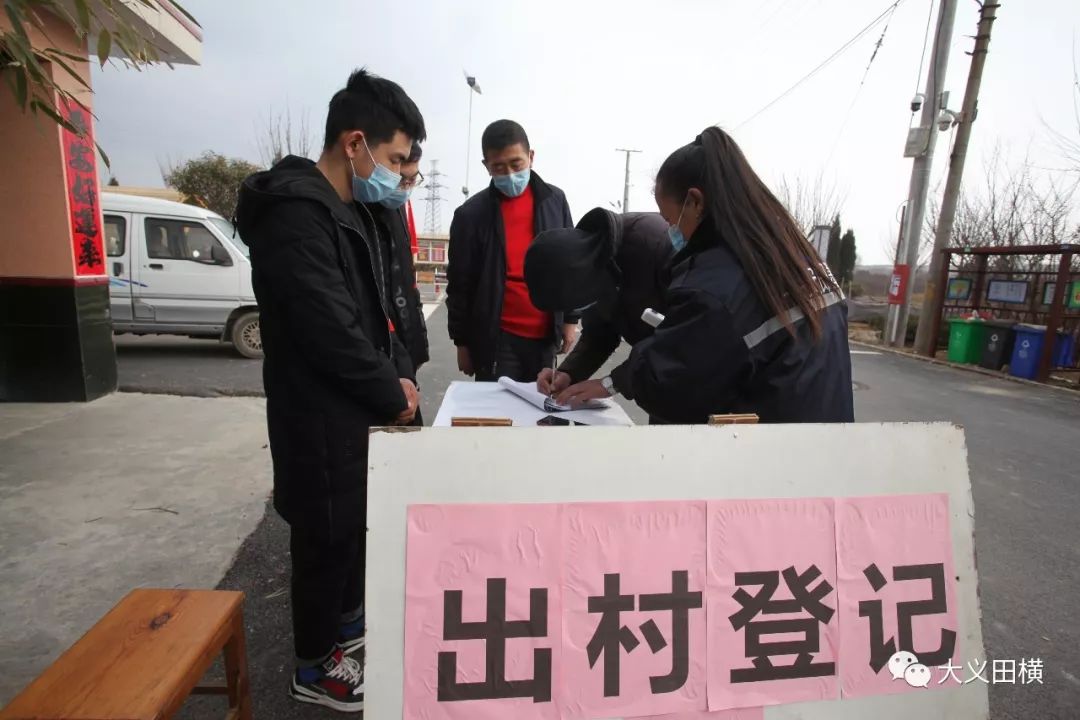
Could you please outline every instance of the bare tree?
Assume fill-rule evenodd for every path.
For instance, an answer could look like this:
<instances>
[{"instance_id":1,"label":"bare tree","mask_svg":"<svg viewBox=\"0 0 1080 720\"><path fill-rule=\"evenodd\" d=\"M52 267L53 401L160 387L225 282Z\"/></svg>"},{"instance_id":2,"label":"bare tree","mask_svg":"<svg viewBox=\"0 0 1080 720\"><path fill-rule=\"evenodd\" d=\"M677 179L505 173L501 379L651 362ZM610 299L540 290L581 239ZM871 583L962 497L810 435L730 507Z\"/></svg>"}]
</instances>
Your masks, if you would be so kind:
<instances>
[{"instance_id":1,"label":"bare tree","mask_svg":"<svg viewBox=\"0 0 1080 720\"><path fill-rule=\"evenodd\" d=\"M1043 172L1036 174L1028 159L1012 166L1005 162L998 147L984 165L978 186L966 188L959 198L950 247L984 246L1001 247L1053 245L1080 240L1080 226L1077 222L1075 197L1080 184L1080 178L1061 173ZM1044 259L1038 256L995 256L990 259L988 270L1000 272L1022 272L1043 269ZM920 260L931 248L939 213L939 203L935 200L929 207L923 237Z\"/></svg>"},{"instance_id":2,"label":"bare tree","mask_svg":"<svg viewBox=\"0 0 1080 720\"><path fill-rule=\"evenodd\" d=\"M258 150L262 163L268 167L275 164L287 155L297 155L303 157L310 157L313 143L306 110L300 114L295 123L290 110L287 106L284 113L271 110L261 126L256 128L258 138L257 143Z\"/></svg>"},{"instance_id":3,"label":"bare tree","mask_svg":"<svg viewBox=\"0 0 1080 720\"><path fill-rule=\"evenodd\" d=\"M1066 166L1065 171L1080 174L1080 56L1078 58L1077 43L1074 37L1073 48L1073 74L1071 91L1075 125L1074 132L1062 132L1052 127L1044 121L1044 125L1050 133L1055 145L1061 154Z\"/></svg>"},{"instance_id":4,"label":"bare tree","mask_svg":"<svg viewBox=\"0 0 1080 720\"><path fill-rule=\"evenodd\" d=\"M816 225L829 225L836 216L840 214L845 199L843 194L839 192L835 184L825 180L823 173L819 173L814 179L808 180L797 176L793 183L784 175L775 186L775 194L805 233L809 234Z\"/></svg>"},{"instance_id":5,"label":"bare tree","mask_svg":"<svg viewBox=\"0 0 1080 720\"><path fill-rule=\"evenodd\" d=\"M926 220L923 233L919 240L920 245L918 251L915 272L920 273L929 263L933 249L934 231L939 213L939 202L935 199L931 199L928 203L926 214ZM903 231L901 227L897 232L897 236L883 242L882 246L889 258L899 262L904 262L899 257L900 238L899 233Z\"/></svg>"}]
</instances>

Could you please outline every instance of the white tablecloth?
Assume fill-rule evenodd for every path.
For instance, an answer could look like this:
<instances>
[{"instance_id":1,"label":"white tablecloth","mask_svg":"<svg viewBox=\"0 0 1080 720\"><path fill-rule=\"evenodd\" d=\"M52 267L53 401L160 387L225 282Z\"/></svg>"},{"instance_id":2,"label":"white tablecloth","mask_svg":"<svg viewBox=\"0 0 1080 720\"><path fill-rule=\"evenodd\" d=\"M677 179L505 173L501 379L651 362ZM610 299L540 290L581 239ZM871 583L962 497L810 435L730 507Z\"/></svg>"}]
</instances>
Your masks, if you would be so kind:
<instances>
[{"instance_id":1,"label":"white tablecloth","mask_svg":"<svg viewBox=\"0 0 1080 720\"><path fill-rule=\"evenodd\" d=\"M510 418L515 426L535 426L538 420L550 414L570 420L596 426L632 426L633 422L621 407L613 401L612 407L602 410L583 410L558 413L548 413L539 409L493 382L456 381L450 384L433 424L434 427L449 427L453 417Z\"/></svg>"}]
</instances>

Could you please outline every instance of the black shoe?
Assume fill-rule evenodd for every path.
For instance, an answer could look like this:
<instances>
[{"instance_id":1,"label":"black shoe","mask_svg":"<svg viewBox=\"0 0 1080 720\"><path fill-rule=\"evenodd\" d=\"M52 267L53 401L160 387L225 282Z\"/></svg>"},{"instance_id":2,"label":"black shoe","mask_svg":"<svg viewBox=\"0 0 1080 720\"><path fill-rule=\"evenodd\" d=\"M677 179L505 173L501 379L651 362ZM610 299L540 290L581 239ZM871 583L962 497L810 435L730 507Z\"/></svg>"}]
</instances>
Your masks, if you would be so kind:
<instances>
[{"instance_id":1,"label":"black shoe","mask_svg":"<svg viewBox=\"0 0 1080 720\"><path fill-rule=\"evenodd\" d=\"M290 695L297 701L324 706L342 712L361 712L364 708L364 684L363 671L357 661L344 655L341 649L337 649L331 657L321 666L310 668L300 668L295 672L290 689Z\"/></svg>"}]
</instances>

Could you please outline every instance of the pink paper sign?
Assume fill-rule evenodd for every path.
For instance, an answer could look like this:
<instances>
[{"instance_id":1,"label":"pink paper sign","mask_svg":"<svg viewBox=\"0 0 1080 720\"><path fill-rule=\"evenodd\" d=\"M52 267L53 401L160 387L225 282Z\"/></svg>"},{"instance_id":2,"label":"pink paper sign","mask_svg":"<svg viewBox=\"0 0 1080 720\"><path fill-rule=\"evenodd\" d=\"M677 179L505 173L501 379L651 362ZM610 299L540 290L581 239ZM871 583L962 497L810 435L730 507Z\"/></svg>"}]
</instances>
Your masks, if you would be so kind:
<instances>
[{"instance_id":1,"label":"pink paper sign","mask_svg":"<svg viewBox=\"0 0 1080 720\"><path fill-rule=\"evenodd\" d=\"M956 663L959 656L956 604L956 583L949 526L948 496L942 494L837 499L837 545L841 631L840 662L842 694L846 697L925 691L949 675L937 667ZM910 667L915 661L926 668ZM898 651L908 651L890 661Z\"/></svg>"},{"instance_id":2,"label":"pink paper sign","mask_svg":"<svg viewBox=\"0 0 1080 720\"><path fill-rule=\"evenodd\" d=\"M764 708L741 708L711 712L691 712L668 714L649 717L642 720L764 720Z\"/></svg>"},{"instance_id":3,"label":"pink paper sign","mask_svg":"<svg viewBox=\"0 0 1080 720\"><path fill-rule=\"evenodd\" d=\"M564 718L633 717L685 711L702 711L707 709L705 627L706 506L704 502L654 502L574 504L565 506L563 546L565 561L563 589L563 689L559 696Z\"/></svg>"},{"instance_id":4,"label":"pink paper sign","mask_svg":"<svg viewBox=\"0 0 1080 720\"><path fill-rule=\"evenodd\" d=\"M409 507L406 568L404 720L500 720L510 718L555 720L560 717L554 696L560 671L560 645L561 505L442 505Z\"/></svg>"},{"instance_id":5,"label":"pink paper sign","mask_svg":"<svg viewBox=\"0 0 1080 720\"><path fill-rule=\"evenodd\" d=\"M708 693L710 710L839 698L836 664L840 627L837 614L834 507L833 499L709 501L708 652Z\"/></svg>"}]
</instances>

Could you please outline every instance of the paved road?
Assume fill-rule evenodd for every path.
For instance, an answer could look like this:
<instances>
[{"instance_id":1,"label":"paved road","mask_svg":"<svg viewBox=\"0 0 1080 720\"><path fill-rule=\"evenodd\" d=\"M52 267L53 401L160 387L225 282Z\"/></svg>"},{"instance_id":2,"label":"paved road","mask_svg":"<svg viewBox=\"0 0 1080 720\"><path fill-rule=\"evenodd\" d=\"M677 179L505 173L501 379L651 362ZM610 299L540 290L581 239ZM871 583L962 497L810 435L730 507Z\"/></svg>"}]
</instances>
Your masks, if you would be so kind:
<instances>
[{"instance_id":1,"label":"paved road","mask_svg":"<svg viewBox=\"0 0 1080 720\"><path fill-rule=\"evenodd\" d=\"M157 335L144 336L120 335L115 337L118 360L120 390L127 391L212 397L226 395L259 396L263 394L261 371L261 361L247 359L239 355L230 345L214 340L198 340L181 337Z\"/></svg>"},{"instance_id":2,"label":"paved road","mask_svg":"<svg viewBox=\"0 0 1080 720\"><path fill-rule=\"evenodd\" d=\"M115 337L119 368L119 384L122 391L211 397L226 396L263 396L261 361L243 358L227 344L214 340L202 340L160 335L142 336L120 335ZM434 419L448 384L454 380L466 379L457 372L455 350L446 332L446 315L444 307L439 307L429 320L431 355L435 360L421 369L419 380L422 394L422 414L428 423ZM631 403L626 403L625 407L635 422L646 423L647 416ZM624 353L620 353L608 366L613 366Z\"/></svg>"},{"instance_id":3,"label":"paved road","mask_svg":"<svg viewBox=\"0 0 1080 720\"><path fill-rule=\"evenodd\" d=\"M989 656L998 659L1043 658L1045 666L1045 686L995 685L990 692L993 718L1080 718L1080 529L1080 395L1066 391L1023 385L893 355L855 355L856 405L858 421L948 420L966 427L975 511L976 541L985 640Z\"/></svg>"},{"instance_id":4,"label":"paved road","mask_svg":"<svg viewBox=\"0 0 1080 720\"><path fill-rule=\"evenodd\" d=\"M979 562L984 631L989 657L1000 659L1042 658L1045 663L1045 685L991 687L992 718L1077 718L1080 710L1080 522L1080 395L1017 384L906 358L857 350L853 357L858 421L903 421L948 420L963 425L967 431L976 515L976 546ZM289 670L286 529L271 511L255 533L248 539L221 586L248 591L248 623L257 718L331 717L316 710L298 709L282 700ZM147 341L121 345L121 384L153 383L196 391L259 387L259 363L234 358L229 349L192 341L160 342ZM447 383L457 378L451 346L445 335L445 312L441 309L429 320L434 361L421 372L425 417L432 419ZM193 705L188 717L210 717L209 705ZM643 422L643 415L634 409L635 421Z\"/></svg>"}]
</instances>

